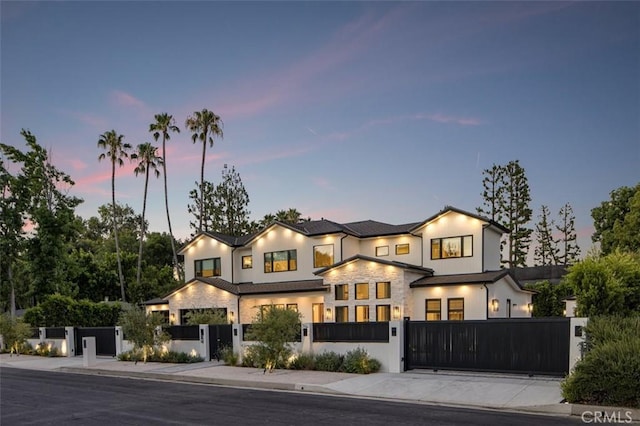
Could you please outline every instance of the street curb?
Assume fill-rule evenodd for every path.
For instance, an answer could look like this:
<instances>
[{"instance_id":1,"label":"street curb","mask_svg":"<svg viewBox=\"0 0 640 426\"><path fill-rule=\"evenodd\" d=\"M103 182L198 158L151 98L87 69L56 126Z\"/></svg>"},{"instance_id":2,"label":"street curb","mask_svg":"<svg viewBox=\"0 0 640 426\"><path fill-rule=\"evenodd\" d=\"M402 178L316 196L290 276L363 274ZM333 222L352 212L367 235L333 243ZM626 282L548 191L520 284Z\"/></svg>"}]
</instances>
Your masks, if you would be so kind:
<instances>
[{"instance_id":1,"label":"street curb","mask_svg":"<svg viewBox=\"0 0 640 426\"><path fill-rule=\"evenodd\" d=\"M627 423L627 421L640 422L640 409L623 407L607 406L586 405L580 404L565 404L570 406L570 411L572 416L582 417L584 413L587 413L589 419L593 419L595 414L596 413L600 413L600 417L608 416L610 418L613 416L616 420L608 422L621 423Z\"/></svg>"}]
</instances>

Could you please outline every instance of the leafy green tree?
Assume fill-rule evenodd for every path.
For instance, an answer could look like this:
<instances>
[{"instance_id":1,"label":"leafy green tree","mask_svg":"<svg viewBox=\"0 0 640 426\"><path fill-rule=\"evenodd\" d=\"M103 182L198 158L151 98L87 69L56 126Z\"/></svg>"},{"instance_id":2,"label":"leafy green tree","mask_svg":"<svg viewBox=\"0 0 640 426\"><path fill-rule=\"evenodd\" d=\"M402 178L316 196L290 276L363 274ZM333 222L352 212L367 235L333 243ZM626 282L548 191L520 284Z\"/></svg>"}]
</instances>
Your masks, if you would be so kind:
<instances>
[{"instance_id":1,"label":"leafy green tree","mask_svg":"<svg viewBox=\"0 0 640 426\"><path fill-rule=\"evenodd\" d=\"M559 216L559 224L556 224L556 228L560 233L560 237L558 242L562 248L562 254L557 255L557 263L566 266L574 263L577 261L580 254L580 249L577 244L577 236L575 228L575 217L571 204L567 203L560 209Z\"/></svg>"},{"instance_id":2,"label":"leafy green tree","mask_svg":"<svg viewBox=\"0 0 640 426\"><path fill-rule=\"evenodd\" d=\"M258 362L265 370L270 372L275 368L285 366L289 357L292 352L292 342L295 341L300 332L301 317L299 313L293 310L280 308L274 305L271 305L264 308L255 318L247 337L250 340L258 342L252 347L253 353L256 357Z\"/></svg>"},{"instance_id":3,"label":"leafy green tree","mask_svg":"<svg viewBox=\"0 0 640 426\"><path fill-rule=\"evenodd\" d=\"M620 238L626 241L622 234L628 232L634 233L636 243L640 243L638 235L640 232L639 224L637 220L638 214L637 206L635 212L625 226L625 219L632 209L632 200L640 191L640 183L633 188L624 186L614 190L610 194L610 200L602 202L600 206L596 207L591 210L591 215L594 221L594 225L595 231L592 237L594 243L600 242L602 254L606 255L616 250L616 248L637 250L638 245L631 244L631 248L627 242L620 242ZM617 227L618 230L617 234L613 229ZM635 239L631 237L632 242Z\"/></svg>"},{"instance_id":4,"label":"leafy green tree","mask_svg":"<svg viewBox=\"0 0 640 426\"><path fill-rule=\"evenodd\" d=\"M528 285L525 287L536 292L533 296L533 308L532 317L557 317L562 316L565 308L564 298L572 295L573 291L571 287L566 284L562 283L555 285L547 281L544 281Z\"/></svg>"},{"instance_id":5,"label":"leafy green tree","mask_svg":"<svg viewBox=\"0 0 640 426\"><path fill-rule=\"evenodd\" d=\"M10 354L14 353L19 354L21 348L32 333L30 325L24 322L20 319L14 317L9 314L2 314L0 317L0 335L2 335L4 345L9 350Z\"/></svg>"},{"instance_id":6,"label":"leafy green tree","mask_svg":"<svg viewBox=\"0 0 640 426\"><path fill-rule=\"evenodd\" d=\"M99 161L107 158L111 163L112 169L111 176L112 198L112 221L113 233L115 241L118 267L118 273L120 284L122 302L126 301L125 288L125 284L123 272L118 235L118 228L115 193L115 178L116 164L121 168L124 164L124 159L128 159L131 145L123 142L124 135L118 135L114 129L101 135L98 144L99 148L106 150L106 153L102 153L98 156Z\"/></svg>"},{"instance_id":7,"label":"leafy green tree","mask_svg":"<svg viewBox=\"0 0 640 426\"><path fill-rule=\"evenodd\" d=\"M156 177L159 177L160 173L158 167L162 162L162 158L157 156L157 148L152 146L150 143L146 143L138 145L135 157L140 161L134 170L136 176L140 173L144 173L145 179L143 198L143 205L141 222L140 229L141 227L139 242L138 261L136 277L136 284L140 286L140 281L142 265L142 258L143 246L145 235L145 218L147 197L148 191L149 175L152 170Z\"/></svg>"},{"instance_id":8,"label":"leafy green tree","mask_svg":"<svg viewBox=\"0 0 640 426\"><path fill-rule=\"evenodd\" d=\"M120 316L119 323L124 334L134 345L134 351L141 352L143 361L146 363L148 357L163 344L170 340L170 336L164 331L161 328L164 323L163 317L156 313L147 313L143 308L133 307L124 311Z\"/></svg>"},{"instance_id":9,"label":"leafy green tree","mask_svg":"<svg viewBox=\"0 0 640 426\"><path fill-rule=\"evenodd\" d=\"M290 224L295 224L311 220L308 218L303 218L301 213L297 209L293 208L289 208L286 210L280 210L276 212L275 216L277 219L279 221Z\"/></svg>"},{"instance_id":10,"label":"leafy green tree","mask_svg":"<svg viewBox=\"0 0 640 426\"><path fill-rule=\"evenodd\" d=\"M193 143L200 141L203 146L200 179L200 205L198 232L202 232L203 228L204 209L204 169L206 157L206 148L208 143L212 148L214 144L214 135L223 139L223 123L220 117L211 111L204 109L201 111L195 111L193 115L188 117L185 123L185 127L194 134L192 136Z\"/></svg>"},{"instance_id":11,"label":"leafy green tree","mask_svg":"<svg viewBox=\"0 0 640 426\"><path fill-rule=\"evenodd\" d=\"M534 261L536 265L552 265L557 264L558 252L557 243L553 237L552 228L554 225L553 221L549 219L549 209L547 205L542 205L539 217L539 221L536 225L536 230L535 235L537 244L534 253Z\"/></svg>"},{"instance_id":12,"label":"leafy green tree","mask_svg":"<svg viewBox=\"0 0 640 426\"><path fill-rule=\"evenodd\" d=\"M638 189L630 200L629 203L629 210L625 215L623 221L615 221L613 228L613 236L615 247L622 250L631 251L640 253L640 189Z\"/></svg>"},{"instance_id":13,"label":"leafy green tree","mask_svg":"<svg viewBox=\"0 0 640 426\"><path fill-rule=\"evenodd\" d=\"M631 253L615 252L608 255L600 257L591 256L571 266L568 273L565 277L565 281L574 291L577 301L577 307L578 315L590 317L596 315L640 315L640 255Z\"/></svg>"},{"instance_id":14,"label":"leafy green tree","mask_svg":"<svg viewBox=\"0 0 640 426\"><path fill-rule=\"evenodd\" d=\"M156 142L162 135L162 161L164 185L165 207L169 232L173 257L173 265L176 271L178 271L181 280L184 278L178 260L174 236L173 235L169 207L168 197L167 174L166 141L170 141L170 132L180 133L179 127L175 125L175 121L172 115L165 113L154 115L155 122L150 124L149 128L149 132L152 132Z\"/></svg>"}]
</instances>

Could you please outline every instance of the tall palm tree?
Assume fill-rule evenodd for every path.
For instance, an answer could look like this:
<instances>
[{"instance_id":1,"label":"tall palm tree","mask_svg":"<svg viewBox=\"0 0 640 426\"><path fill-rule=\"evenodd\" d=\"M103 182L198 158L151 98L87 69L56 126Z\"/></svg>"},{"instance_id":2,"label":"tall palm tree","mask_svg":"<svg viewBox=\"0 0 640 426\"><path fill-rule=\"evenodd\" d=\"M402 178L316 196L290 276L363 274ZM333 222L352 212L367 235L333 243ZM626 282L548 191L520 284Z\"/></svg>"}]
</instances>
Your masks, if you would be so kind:
<instances>
[{"instance_id":1,"label":"tall palm tree","mask_svg":"<svg viewBox=\"0 0 640 426\"><path fill-rule=\"evenodd\" d=\"M202 232L203 212L204 201L203 198L204 170L207 142L212 147L214 144L214 136L223 139L223 123L220 117L211 111L204 109L201 111L196 111L193 116L189 116L184 125L193 133L192 137L193 143L201 141L203 145L200 179L200 210L198 232Z\"/></svg>"},{"instance_id":2,"label":"tall palm tree","mask_svg":"<svg viewBox=\"0 0 640 426\"><path fill-rule=\"evenodd\" d=\"M172 228L169 209L167 182L166 157L166 151L165 149L166 141L170 140L170 131L173 132L179 133L180 129L175 124L173 116L166 113L156 114L154 117L156 121L149 126L149 132L153 132L153 136L156 142L162 135L162 161L164 185L165 208L166 212L173 256L174 270L179 272L178 273L182 281L183 277L179 267L176 248Z\"/></svg>"},{"instance_id":3,"label":"tall palm tree","mask_svg":"<svg viewBox=\"0 0 640 426\"><path fill-rule=\"evenodd\" d=\"M116 163L120 167L124 164L124 160L130 156L128 152L131 148L131 144L123 143L124 136L117 134L115 130L111 130L101 135L97 144L99 148L106 150L106 152L101 153L98 158L99 161L108 158L112 166L111 182L112 190L112 219L117 258L119 279L120 283L122 302L126 301L124 281L118 235L117 217L115 195L115 177Z\"/></svg>"},{"instance_id":4,"label":"tall palm tree","mask_svg":"<svg viewBox=\"0 0 640 426\"><path fill-rule=\"evenodd\" d=\"M157 167L163 163L162 158L157 156L157 148L147 142L137 146L137 152L131 157L139 160L138 164L134 170L136 176L141 173L144 173L145 177L144 193L143 198L143 207L141 221L141 233L139 243L139 251L137 269L136 283L140 288L141 274L141 265L143 246L143 242L145 235L145 223L146 205L148 189L149 174L152 170L157 178L161 174Z\"/></svg>"}]
</instances>

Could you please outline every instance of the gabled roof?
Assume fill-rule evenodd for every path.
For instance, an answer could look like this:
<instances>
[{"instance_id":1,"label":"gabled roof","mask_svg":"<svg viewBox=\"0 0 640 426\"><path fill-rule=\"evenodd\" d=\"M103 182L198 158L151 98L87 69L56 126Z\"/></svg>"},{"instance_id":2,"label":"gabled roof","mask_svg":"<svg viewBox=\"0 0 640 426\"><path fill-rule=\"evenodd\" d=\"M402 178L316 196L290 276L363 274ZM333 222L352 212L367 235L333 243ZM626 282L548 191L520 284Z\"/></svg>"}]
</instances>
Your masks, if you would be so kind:
<instances>
[{"instance_id":1,"label":"gabled roof","mask_svg":"<svg viewBox=\"0 0 640 426\"><path fill-rule=\"evenodd\" d=\"M186 249L201 238L206 236L213 239L218 241L231 247L240 247L246 244L247 241L257 234L250 234L242 236L232 236L216 232L211 232L203 231L198 233L188 242L179 249L178 254L182 254Z\"/></svg>"},{"instance_id":2,"label":"gabled roof","mask_svg":"<svg viewBox=\"0 0 640 426\"><path fill-rule=\"evenodd\" d=\"M424 221L417 224L411 230L412 232L422 227L444 215L448 213L453 212L468 216L482 221L487 223L492 226L504 233L510 233L509 229L495 221L477 214L473 213L453 207L449 206L445 206L445 208L436 214L432 216Z\"/></svg>"},{"instance_id":3,"label":"gabled roof","mask_svg":"<svg viewBox=\"0 0 640 426\"><path fill-rule=\"evenodd\" d=\"M364 220L366 221L353 222L342 225L345 229L349 230L354 235L362 238L384 236L404 234L408 234L419 222L409 223L410 224L394 225L371 220Z\"/></svg>"},{"instance_id":4,"label":"gabled roof","mask_svg":"<svg viewBox=\"0 0 640 426\"><path fill-rule=\"evenodd\" d=\"M330 266L314 272L315 275L322 275L329 271L343 266L349 263L361 260L373 262L385 265L389 265L424 274L433 275L433 269L410 264L396 261L382 260L383 259L360 255L355 255Z\"/></svg>"},{"instance_id":5,"label":"gabled roof","mask_svg":"<svg viewBox=\"0 0 640 426\"><path fill-rule=\"evenodd\" d=\"M509 271L505 269L506 270L488 271L481 273L443 275L424 277L409 284L411 288L435 286L457 285L470 284L491 284L496 282L506 276L510 276L513 278ZM513 281L517 283L515 279Z\"/></svg>"}]
</instances>

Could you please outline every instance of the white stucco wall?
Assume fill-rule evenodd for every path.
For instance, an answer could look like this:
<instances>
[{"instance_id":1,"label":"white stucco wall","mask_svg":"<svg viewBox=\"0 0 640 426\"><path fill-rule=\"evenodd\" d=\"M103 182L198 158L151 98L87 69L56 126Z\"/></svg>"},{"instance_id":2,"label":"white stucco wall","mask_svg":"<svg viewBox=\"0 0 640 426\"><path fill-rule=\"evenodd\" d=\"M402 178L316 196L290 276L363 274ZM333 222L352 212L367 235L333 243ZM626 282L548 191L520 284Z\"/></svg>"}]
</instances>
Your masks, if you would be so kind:
<instances>
[{"instance_id":1,"label":"white stucco wall","mask_svg":"<svg viewBox=\"0 0 640 426\"><path fill-rule=\"evenodd\" d=\"M501 267L501 262L500 243L502 236L502 234L493 228L484 228L483 254L484 258L484 264L483 271L499 270Z\"/></svg>"},{"instance_id":2,"label":"white stucco wall","mask_svg":"<svg viewBox=\"0 0 640 426\"><path fill-rule=\"evenodd\" d=\"M221 261L221 278L232 283L232 248L229 246L215 239L205 235L200 235L184 252L184 266L185 278L186 282L195 277L195 268L194 261L204 259L215 258L220 257Z\"/></svg>"},{"instance_id":3,"label":"white stucco wall","mask_svg":"<svg viewBox=\"0 0 640 426\"><path fill-rule=\"evenodd\" d=\"M424 321L426 316L426 308L425 303L426 299L441 299L441 320L447 320L448 316L448 304L447 299L452 298L464 298L464 320L481 320L486 319L486 291L483 285L455 285L453 286L441 286L413 288L413 306L411 320Z\"/></svg>"},{"instance_id":4,"label":"white stucco wall","mask_svg":"<svg viewBox=\"0 0 640 426\"><path fill-rule=\"evenodd\" d=\"M316 303L324 303L325 292L320 291L318 292L312 292L295 293L281 294L253 295L245 295L240 298L240 320L242 324L247 324L252 323L254 318L259 312L259 307L263 305L277 304L283 304L285 305L294 303L298 305L298 311L301 315L301 321L309 323L312 322L312 305Z\"/></svg>"},{"instance_id":5,"label":"white stucco wall","mask_svg":"<svg viewBox=\"0 0 640 426\"><path fill-rule=\"evenodd\" d=\"M434 269L434 275L444 275L482 272L483 253L482 246L482 228L485 222L475 218L451 211L445 214L439 218L427 224L420 229L422 233L423 253L423 266ZM431 260L431 240L435 238L443 238L464 236L473 235L473 253L471 257L452 258Z\"/></svg>"},{"instance_id":6,"label":"white stucco wall","mask_svg":"<svg viewBox=\"0 0 640 426\"><path fill-rule=\"evenodd\" d=\"M179 290L168 297L170 314L170 319L175 325L179 325L180 313L180 309L207 308L217 307L222 308L227 308L227 312L231 320L231 311L235 317L238 311L237 296L207 284L195 281Z\"/></svg>"},{"instance_id":7,"label":"white stucco wall","mask_svg":"<svg viewBox=\"0 0 640 426\"><path fill-rule=\"evenodd\" d=\"M519 291L515 288L512 280L508 277L504 277L496 282L488 285L489 293L489 318L507 318L508 314L507 299L510 299L511 307L511 318L518 318L531 317L531 313L528 306L531 302L531 294ZM498 311L493 311L491 304L492 299L498 300Z\"/></svg>"},{"instance_id":8,"label":"white stucco wall","mask_svg":"<svg viewBox=\"0 0 640 426\"><path fill-rule=\"evenodd\" d=\"M408 235L402 235L398 236L382 237L362 240L360 244L360 254L366 256L372 257L387 261L396 261L419 266L422 264L422 241L419 237ZM400 255L396 255L396 245L401 244L409 244L410 249L408 254ZM384 246L388 247L388 256L376 256L376 247L382 247Z\"/></svg>"}]
</instances>

